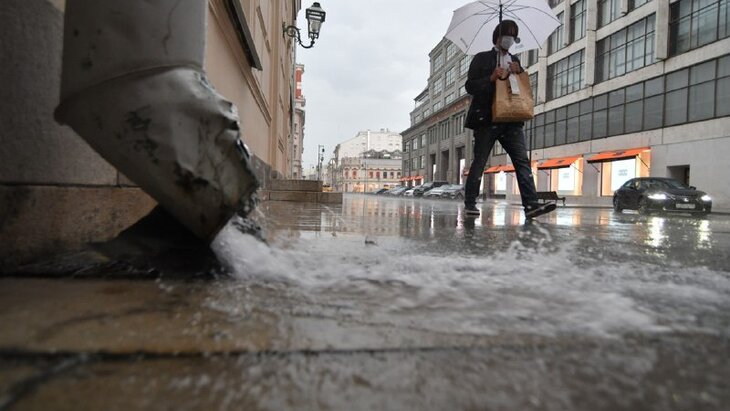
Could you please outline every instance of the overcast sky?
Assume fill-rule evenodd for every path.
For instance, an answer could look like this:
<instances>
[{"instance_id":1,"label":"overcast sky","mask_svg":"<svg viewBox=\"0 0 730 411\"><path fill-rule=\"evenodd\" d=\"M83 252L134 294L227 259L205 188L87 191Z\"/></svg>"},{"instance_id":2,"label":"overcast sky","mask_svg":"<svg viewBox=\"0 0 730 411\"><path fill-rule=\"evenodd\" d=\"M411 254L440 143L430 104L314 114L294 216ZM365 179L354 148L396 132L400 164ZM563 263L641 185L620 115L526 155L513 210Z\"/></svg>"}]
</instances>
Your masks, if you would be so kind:
<instances>
[{"instance_id":1,"label":"overcast sky","mask_svg":"<svg viewBox=\"0 0 730 411\"><path fill-rule=\"evenodd\" d=\"M302 84L306 107L303 165L305 171L317 162L317 145L325 145L325 162L330 158L337 144L353 137L361 130L387 128L398 133L410 127L409 113L414 107L414 99L426 86L429 73L429 53L444 36L454 10L470 0L323 0L319 3L326 13L326 20L322 27L320 37L311 49L297 48L297 61L306 66ZM298 26L306 36L305 9L311 6L312 1L303 0Z\"/></svg>"}]
</instances>

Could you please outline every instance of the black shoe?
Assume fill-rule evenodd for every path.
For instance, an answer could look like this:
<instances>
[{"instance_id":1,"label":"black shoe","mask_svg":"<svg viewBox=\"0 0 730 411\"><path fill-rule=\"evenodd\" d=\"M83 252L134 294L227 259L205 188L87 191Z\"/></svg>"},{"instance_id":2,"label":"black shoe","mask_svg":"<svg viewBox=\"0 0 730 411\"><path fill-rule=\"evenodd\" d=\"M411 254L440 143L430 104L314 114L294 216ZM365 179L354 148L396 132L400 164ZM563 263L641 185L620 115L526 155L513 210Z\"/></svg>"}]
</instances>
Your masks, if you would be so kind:
<instances>
[{"instance_id":1,"label":"black shoe","mask_svg":"<svg viewBox=\"0 0 730 411\"><path fill-rule=\"evenodd\" d=\"M464 210L465 208L465 214L470 215L480 215L480 212L475 205L465 205Z\"/></svg>"},{"instance_id":2,"label":"black shoe","mask_svg":"<svg viewBox=\"0 0 730 411\"><path fill-rule=\"evenodd\" d=\"M553 211L557 208L555 203L547 203L545 204L536 204L525 207L525 215L526 219L531 219Z\"/></svg>"}]
</instances>

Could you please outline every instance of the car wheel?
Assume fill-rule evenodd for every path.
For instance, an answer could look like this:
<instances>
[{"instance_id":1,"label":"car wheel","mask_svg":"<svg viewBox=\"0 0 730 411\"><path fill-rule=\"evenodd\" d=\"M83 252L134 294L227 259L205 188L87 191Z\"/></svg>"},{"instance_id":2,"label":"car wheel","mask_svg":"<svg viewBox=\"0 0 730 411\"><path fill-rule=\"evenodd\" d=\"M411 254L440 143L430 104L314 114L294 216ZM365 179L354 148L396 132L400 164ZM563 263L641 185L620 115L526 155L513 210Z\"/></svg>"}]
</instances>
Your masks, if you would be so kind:
<instances>
[{"instance_id":1,"label":"car wheel","mask_svg":"<svg viewBox=\"0 0 730 411\"><path fill-rule=\"evenodd\" d=\"M648 202L646 198L642 198L639 203L638 210L640 214L644 215L648 215L651 213Z\"/></svg>"},{"instance_id":2,"label":"car wheel","mask_svg":"<svg viewBox=\"0 0 730 411\"><path fill-rule=\"evenodd\" d=\"M455 195L455 199L458 200L462 200L464 199L464 195L462 193L458 193Z\"/></svg>"},{"instance_id":3,"label":"car wheel","mask_svg":"<svg viewBox=\"0 0 730 411\"><path fill-rule=\"evenodd\" d=\"M623 209L620 205L619 201L617 197L614 197L613 200L613 208L615 212L620 213L624 210Z\"/></svg>"}]
</instances>

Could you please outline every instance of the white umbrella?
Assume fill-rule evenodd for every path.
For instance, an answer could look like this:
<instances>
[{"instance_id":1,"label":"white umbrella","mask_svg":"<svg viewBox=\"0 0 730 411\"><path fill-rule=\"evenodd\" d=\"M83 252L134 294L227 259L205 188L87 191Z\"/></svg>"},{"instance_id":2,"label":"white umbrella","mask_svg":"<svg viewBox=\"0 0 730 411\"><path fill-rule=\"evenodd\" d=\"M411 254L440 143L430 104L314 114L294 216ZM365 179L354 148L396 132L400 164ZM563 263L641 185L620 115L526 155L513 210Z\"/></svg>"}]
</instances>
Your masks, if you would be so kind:
<instances>
[{"instance_id":1,"label":"white umbrella","mask_svg":"<svg viewBox=\"0 0 730 411\"><path fill-rule=\"evenodd\" d=\"M560 24L559 20L555 16L546 0L481 0L469 3L454 11L451 22L445 37L450 40L468 55L473 55L493 48L492 35L496 26L503 19L515 21L519 28L520 42L515 44L510 48L510 52L517 53L539 48Z\"/></svg>"}]
</instances>

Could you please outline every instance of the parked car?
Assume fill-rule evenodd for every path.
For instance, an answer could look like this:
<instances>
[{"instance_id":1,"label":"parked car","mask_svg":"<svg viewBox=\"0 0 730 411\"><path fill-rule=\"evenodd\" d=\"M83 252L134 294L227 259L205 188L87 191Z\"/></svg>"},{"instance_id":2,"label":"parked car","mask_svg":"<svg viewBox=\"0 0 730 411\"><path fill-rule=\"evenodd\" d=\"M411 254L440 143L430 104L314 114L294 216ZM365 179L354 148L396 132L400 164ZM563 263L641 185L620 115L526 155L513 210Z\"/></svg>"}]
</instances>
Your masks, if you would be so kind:
<instances>
[{"instance_id":1,"label":"parked car","mask_svg":"<svg viewBox=\"0 0 730 411\"><path fill-rule=\"evenodd\" d=\"M392 196L399 196L403 194L408 188L408 187L403 186L400 186L393 188L384 193L385 195Z\"/></svg>"},{"instance_id":2,"label":"parked car","mask_svg":"<svg viewBox=\"0 0 730 411\"><path fill-rule=\"evenodd\" d=\"M380 195L385 193L391 189L385 188L381 188L381 189L374 191L373 194Z\"/></svg>"},{"instance_id":3,"label":"parked car","mask_svg":"<svg viewBox=\"0 0 730 411\"><path fill-rule=\"evenodd\" d=\"M423 193L423 198L442 198L443 190L449 185L444 185L439 187L435 187Z\"/></svg>"},{"instance_id":4,"label":"parked car","mask_svg":"<svg viewBox=\"0 0 730 411\"><path fill-rule=\"evenodd\" d=\"M423 196L424 193L434 188L449 184L447 181L433 181L422 184L414 189L414 197L418 197Z\"/></svg>"},{"instance_id":5,"label":"parked car","mask_svg":"<svg viewBox=\"0 0 730 411\"><path fill-rule=\"evenodd\" d=\"M411 197L413 196L413 192L415 188L410 188L404 192L402 196Z\"/></svg>"},{"instance_id":6,"label":"parked car","mask_svg":"<svg viewBox=\"0 0 730 411\"><path fill-rule=\"evenodd\" d=\"M442 198L446 198L458 200L464 200L464 186L459 184L454 184L452 185L444 186Z\"/></svg>"},{"instance_id":7,"label":"parked car","mask_svg":"<svg viewBox=\"0 0 730 411\"><path fill-rule=\"evenodd\" d=\"M651 177L647 178L635 178L628 181L613 194L613 207L616 212L620 212L624 209L632 209L637 210L642 214L649 214L653 212L686 213L705 215L711 212L712 200L710 196L692 186L688 186L671 178L664 178Z\"/></svg>"}]
</instances>

